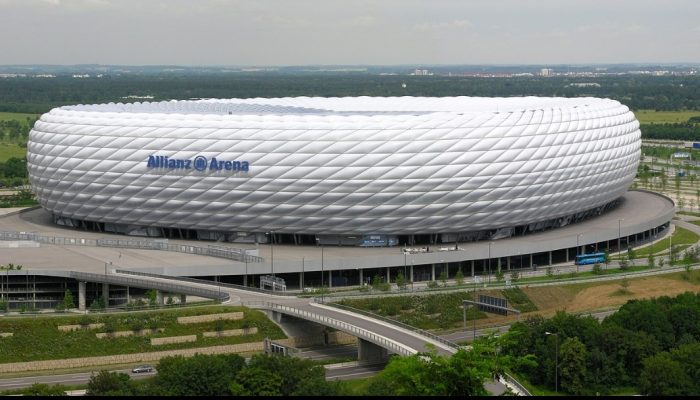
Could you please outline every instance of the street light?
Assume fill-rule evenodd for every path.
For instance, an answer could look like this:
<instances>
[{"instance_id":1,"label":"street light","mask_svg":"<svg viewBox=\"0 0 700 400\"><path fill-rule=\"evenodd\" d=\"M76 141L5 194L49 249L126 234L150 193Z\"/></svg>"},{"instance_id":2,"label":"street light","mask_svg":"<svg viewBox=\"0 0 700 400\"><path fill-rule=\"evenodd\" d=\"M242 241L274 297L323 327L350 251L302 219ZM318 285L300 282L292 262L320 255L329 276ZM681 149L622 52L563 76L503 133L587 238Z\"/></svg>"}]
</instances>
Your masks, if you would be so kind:
<instances>
[{"instance_id":1,"label":"street light","mask_svg":"<svg viewBox=\"0 0 700 400\"><path fill-rule=\"evenodd\" d=\"M493 242L490 241L488 244L488 270L489 272L488 281L490 285L491 273L491 247Z\"/></svg>"},{"instance_id":2,"label":"street light","mask_svg":"<svg viewBox=\"0 0 700 400\"><path fill-rule=\"evenodd\" d=\"M321 254L322 258L321 269L321 302L323 303L324 282L324 247L322 243L320 242L320 238L316 236L316 241L321 247Z\"/></svg>"},{"instance_id":3,"label":"street light","mask_svg":"<svg viewBox=\"0 0 700 400\"><path fill-rule=\"evenodd\" d=\"M545 332L545 335L552 335L556 337L556 345L555 343L556 348L555 353L555 392L559 393L558 392L558 340L558 333Z\"/></svg>"},{"instance_id":4,"label":"street light","mask_svg":"<svg viewBox=\"0 0 700 400\"><path fill-rule=\"evenodd\" d=\"M577 237L577 241L576 254L578 257L579 253L579 239L582 235L583 234L578 234ZM577 274L579 271L579 266L577 262L576 264L576 268ZM584 253L585 255L585 252Z\"/></svg>"},{"instance_id":5,"label":"street light","mask_svg":"<svg viewBox=\"0 0 700 400\"><path fill-rule=\"evenodd\" d=\"M625 219L618 219L618 253L622 252L621 251L621 221Z\"/></svg>"},{"instance_id":6,"label":"street light","mask_svg":"<svg viewBox=\"0 0 700 400\"><path fill-rule=\"evenodd\" d=\"M270 243L271 257L270 256L271 262L271 274L274 278L274 260L273 249L274 235L274 231L269 231L271 232L266 232L266 235L269 235L270 239ZM273 291L274 289L274 284L273 286Z\"/></svg>"}]
</instances>

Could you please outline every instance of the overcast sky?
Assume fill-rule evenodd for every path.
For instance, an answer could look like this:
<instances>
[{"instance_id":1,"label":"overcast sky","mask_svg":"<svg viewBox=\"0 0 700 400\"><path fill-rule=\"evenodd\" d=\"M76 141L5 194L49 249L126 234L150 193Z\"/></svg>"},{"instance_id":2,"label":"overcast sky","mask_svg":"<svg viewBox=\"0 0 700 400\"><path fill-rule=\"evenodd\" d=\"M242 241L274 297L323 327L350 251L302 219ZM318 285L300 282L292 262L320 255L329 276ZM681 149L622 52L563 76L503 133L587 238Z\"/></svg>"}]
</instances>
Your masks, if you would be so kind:
<instances>
[{"instance_id":1,"label":"overcast sky","mask_svg":"<svg viewBox=\"0 0 700 400\"><path fill-rule=\"evenodd\" d=\"M345 0L0 0L0 64L113 64L136 65L168 64L175 65L295 65L318 64L539 64L700 62L700 0Z\"/></svg>"}]
</instances>

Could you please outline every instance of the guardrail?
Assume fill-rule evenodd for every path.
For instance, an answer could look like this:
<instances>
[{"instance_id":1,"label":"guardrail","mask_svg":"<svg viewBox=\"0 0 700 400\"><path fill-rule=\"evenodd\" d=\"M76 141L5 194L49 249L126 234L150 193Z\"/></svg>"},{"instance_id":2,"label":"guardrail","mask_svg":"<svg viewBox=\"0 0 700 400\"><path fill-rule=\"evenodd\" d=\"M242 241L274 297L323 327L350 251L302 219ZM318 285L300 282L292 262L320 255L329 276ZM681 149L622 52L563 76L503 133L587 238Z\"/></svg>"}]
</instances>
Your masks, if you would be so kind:
<instances>
[{"instance_id":1,"label":"guardrail","mask_svg":"<svg viewBox=\"0 0 700 400\"><path fill-rule=\"evenodd\" d=\"M224 248L220 246L211 245L207 247L203 247L184 244L171 244L161 240L124 239L98 238L100 239L51 236L40 235L35 233L11 231L0 231L0 240L24 240L33 241L46 244L61 245L73 245L82 246L136 249L157 250L191 254L215 257L250 263L259 263L264 262L264 258L258 256L248 255L244 249L229 247Z\"/></svg>"},{"instance_id":2,"label":"guardrail","mask_svg":"<svg viewBox=\"0 0 700 400\"><path fill-rule=\"evenodd\" d=\"M440 343L444 344L452 349L457 350L461 348L461 346L455 343L436 335L421 329L377 314L336 303L327 303L327 305L337 308L349 311L383 321L384 321L427 337Z\"/></svg>"},{"instance_id":3,"label":"guardrail","mask_svg":"<svg viewBox=\"0 0 700 400\"><path fill-rule=\"evenodd\" d=\"M503 372L502 375L503 375L505 380L512 385L522 393L526 396L532 396L532 395L523 385L519 383L516 379L506 372Z\"/></svg>"},{"instance_id":4,"label":"guardrail","mask_svg":"<svg viewBox=\"0 0 700 400\"><path fill-rule=\"evenodd\" d=\"M398 354L406 356L415 354L415 350L367 330L339 320L296 308L263 301L251 301L241 303L251 308L261 308L275 311L279 311L285 314L303 318L304 319L320 323L355 335L356 336L392 351Z\"/></svg>"},{"instance_id":5,"label":"guardrail","mask_svg":"<svg viewBox=\"0 0 700 400\"><path fill-rule=\"evenodd\" d=\"M115 269L116 274L117 273L158 278L176 280L186 282L211 285L215 285L228 288L248 291L279 296L291 296L295 298L296 294L292 293L268 290L269 289L262 289L229 283L217 282L195 278L176 276L170 276L136 271Z\"/></svg>"},{"instance_id":6,"label":"guardrail","mask_svg":"<svg viewBox=\"0 0 700 400\"><path fill-rule=\"evenodd\" d=\"M120 276L70 271L69 276L74 279L85 281L98 282L153 289L176 293L191 295L223 301L229 301L230 295L226 292L170 283L146 280ZM162 278L169 278L160 276Z\"/></svg>"}]
</instances>

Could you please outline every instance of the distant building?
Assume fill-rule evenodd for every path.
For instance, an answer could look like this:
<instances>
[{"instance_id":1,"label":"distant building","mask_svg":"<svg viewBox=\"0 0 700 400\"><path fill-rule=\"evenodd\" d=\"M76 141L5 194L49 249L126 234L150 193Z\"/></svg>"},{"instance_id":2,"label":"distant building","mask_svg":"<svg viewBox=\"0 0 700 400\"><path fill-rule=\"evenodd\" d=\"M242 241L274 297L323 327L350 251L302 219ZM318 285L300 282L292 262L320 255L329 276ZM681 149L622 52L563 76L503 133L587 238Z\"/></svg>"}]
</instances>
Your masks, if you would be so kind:
<instances>
[{"instance_id":1,"label":"distant building","mask_svg":"<svg viewBox=\"0 0 700 400\"><path fill-rule=\"evenodd\" d=\"M424 76L433 75L433 73L426 69L415 69L413 74L412 75L420 76Z\"/></svg>"},{"instance_id":2,"label":"distant building","mask_svg":"<svg viewBox=\"0 0 700 400\"><path fill-rule=\"evenodd\" d=\"M548 68L542 68L540 71L540 76L547 77L552 76L553 74L553 70Z\"/></svg>"}]
</instances>

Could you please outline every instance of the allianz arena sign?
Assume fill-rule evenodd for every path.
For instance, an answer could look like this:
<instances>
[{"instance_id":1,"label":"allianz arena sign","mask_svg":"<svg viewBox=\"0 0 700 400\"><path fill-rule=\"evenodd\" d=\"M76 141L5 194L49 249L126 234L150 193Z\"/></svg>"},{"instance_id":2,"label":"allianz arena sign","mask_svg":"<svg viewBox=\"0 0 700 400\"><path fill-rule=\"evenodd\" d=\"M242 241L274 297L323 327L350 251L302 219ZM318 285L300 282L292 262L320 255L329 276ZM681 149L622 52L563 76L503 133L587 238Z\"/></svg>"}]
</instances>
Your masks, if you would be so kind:
<instances>
[{"instance_id":1,"label":"allianz arena sign","mask_svg":"<svg viewBox=\"0 0 700 400\"><path fill-rule=\"evenodd\" d=\"M237 161L223 160L212 157L210 161L204 156L198 155L192 159L178 159L160 155L150 155L146 162L147 168L152 169L181 170L212 171L225 171L248 172L250 165L248 161Z\"/></svg>"}]
</instances>

